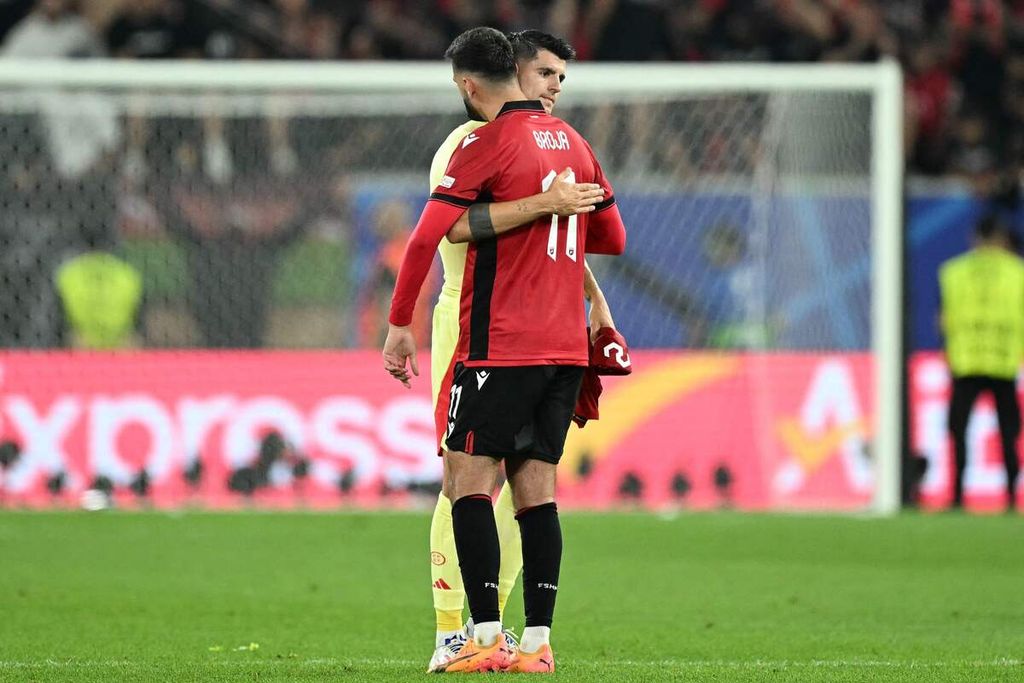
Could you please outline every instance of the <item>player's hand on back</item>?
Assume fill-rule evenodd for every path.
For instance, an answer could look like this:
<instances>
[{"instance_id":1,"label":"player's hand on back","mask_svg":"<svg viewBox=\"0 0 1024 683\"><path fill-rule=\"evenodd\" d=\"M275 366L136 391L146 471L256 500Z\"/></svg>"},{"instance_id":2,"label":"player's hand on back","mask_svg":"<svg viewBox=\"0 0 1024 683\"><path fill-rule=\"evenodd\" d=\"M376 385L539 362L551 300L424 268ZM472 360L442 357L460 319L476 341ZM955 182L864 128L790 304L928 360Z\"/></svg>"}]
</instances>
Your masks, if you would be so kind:
<instances>
[{"instance_id":1,"label":"player's hand on back","mask_svg":"<svg viewBox=\"0 0 1024 683\"><path fill-rule=\"evenodd\" d=\"M410 327L390 325L388 334L383 349L384 368L407 388L411 388L409 368L414 376L419 376L415 339Z\"/></svg>"},{"instance_id":2,"label":"player's hand on back","mask_svg":"<svg viewBox=\"0 0 1024 683\"><path fill-rule=\"evenodd\" d=\"M593 211L596 204L604 200L604 190L600 185L593 183L576 183L569 180L571 169L567 167L555 178L550 187L544 194L550 206L550 213L554 213L560 216L568 216Z\"/></svg>"}]
</instances>

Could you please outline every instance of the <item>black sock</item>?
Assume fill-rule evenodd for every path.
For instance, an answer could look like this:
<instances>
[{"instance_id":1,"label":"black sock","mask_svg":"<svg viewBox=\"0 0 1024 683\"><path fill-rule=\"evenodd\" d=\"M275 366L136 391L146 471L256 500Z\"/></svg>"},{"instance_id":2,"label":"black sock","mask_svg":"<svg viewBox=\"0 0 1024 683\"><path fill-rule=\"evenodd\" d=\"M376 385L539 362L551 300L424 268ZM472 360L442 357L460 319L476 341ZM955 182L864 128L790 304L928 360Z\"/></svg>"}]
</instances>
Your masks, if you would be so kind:
<instances>
[{"instance_id":1,"label":"black sock","mask_svg":"<svg viewBox=\"0 0 1024 683\"><path fill-rule=\"evenodd\" d=\"M498 580L500 560L500 548L493 508L490 497L483 495L471 495L459 499L452 505L452 518L455 541L460 567L470 611L475 623L480 623L500 621L500 613L498 607Z\"/></svg>"},{"instance_id":2,"label":"black sock","mask_svg":"<svg viewBox=\"0 0 1024 683\"><path fill-rule=\"evenodd\" d=\"M556 503L553 502L521 510L516 515L520 528L522 541L524 601L527 627L536 626L551 627L556 599L562 549L562 539Z\"/></svg>"}]
</instances>

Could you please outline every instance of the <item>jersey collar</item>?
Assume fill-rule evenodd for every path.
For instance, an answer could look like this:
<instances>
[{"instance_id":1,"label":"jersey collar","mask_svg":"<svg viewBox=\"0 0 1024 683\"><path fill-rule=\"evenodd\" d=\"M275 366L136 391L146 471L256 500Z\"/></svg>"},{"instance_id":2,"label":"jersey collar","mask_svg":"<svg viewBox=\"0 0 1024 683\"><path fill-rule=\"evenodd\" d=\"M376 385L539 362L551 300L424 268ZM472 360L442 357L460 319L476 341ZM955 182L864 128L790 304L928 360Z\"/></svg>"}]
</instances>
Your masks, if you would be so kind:
<instances>
[{"instance_id":1,"label":"jersey collar","mask_svg":"<svg viewBox=\"0 0 1024 683\"><path fill-rule=\"evenodd\" d=\"M545 111L543 105L540 100L522 100L518 101L512 101L506 102L498 112L498 117L509 112L516 111Z\"/></svg>"}]
</instances>

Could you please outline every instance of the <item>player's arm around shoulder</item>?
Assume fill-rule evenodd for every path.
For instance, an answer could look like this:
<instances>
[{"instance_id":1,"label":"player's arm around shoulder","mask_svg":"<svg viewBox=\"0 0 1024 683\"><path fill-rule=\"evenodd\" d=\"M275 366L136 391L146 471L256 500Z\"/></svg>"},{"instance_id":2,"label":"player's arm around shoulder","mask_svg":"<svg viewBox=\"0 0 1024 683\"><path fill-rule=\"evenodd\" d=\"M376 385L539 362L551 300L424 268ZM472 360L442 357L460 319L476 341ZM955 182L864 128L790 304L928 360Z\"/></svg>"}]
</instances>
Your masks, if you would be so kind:
<instances>
[{"instance_id":1,"label":"player's arm around shoulder","mask_svg":"<svg viewBox=\"0 0 1024 683\"><path fill-rule=\"evenodd\" d=\"M576 136L585 147L589 162L593 164L594 182L600 185L605 191L603 200L595 205L593 212L589 215L585 246L585 253L612 255L620 255L625 251L626 241L626 230L617 203L615 193L589 143L577 133Z\"/></svg>"},{"instance_id":2,"label":"player's arm around shoulder","mask_svg":"<svg viewBox=\"0 0 1024 683\"><path fill-rule=\"evenodd\" d=\"M594 212L590 215L586 239L586 254L620 255L625 252L626 242L626 229L617 205L613 203L604 206L598 205Z\"/></svg>"},{"instance_id":3,"label":"player's arm around shoulder","mask_svg":"<svg viewBox=\"0 0 1024 683\"><path fill-rule=\"evenodd\" d=\"M499 235L549 215L568 216L591 212L604 197L604 190L597 183L577 183L572 180L572 168L566 168L556 177L547 190L521 199L505 202L474 204L456 223L446 235L451 243L478 241Z\"/></svg>"}]
</instances>

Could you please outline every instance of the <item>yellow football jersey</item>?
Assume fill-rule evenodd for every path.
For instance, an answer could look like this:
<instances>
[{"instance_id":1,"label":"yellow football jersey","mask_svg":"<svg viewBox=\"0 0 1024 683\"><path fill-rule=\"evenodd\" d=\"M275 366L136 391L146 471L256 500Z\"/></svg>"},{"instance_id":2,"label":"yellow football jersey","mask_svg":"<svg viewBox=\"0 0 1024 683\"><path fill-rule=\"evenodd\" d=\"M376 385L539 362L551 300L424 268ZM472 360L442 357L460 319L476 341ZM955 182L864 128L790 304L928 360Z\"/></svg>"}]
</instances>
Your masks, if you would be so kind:
<instances>
[{"instance_id":1,"label":"yellow football jersey","mask_svg":"<svg viewBox=\"0 0 1024 683\"><path fill-rule=\"evenodd\" d=\"M467 243L454 244L445 239L441 240L438 249L442 261L444 280L440 295L434 311L431 341L431 368L432 394L435 410L445 375L455 351L459 335L459 309L462 283L467 251ZM443 184L444 175L453 154L465 136L486 123L476 121L469 121L452 131L434 155L430 170L430 193Z\"/></svg>"},{"instance_id":2,"label":"yellow football jersey","mask_svg":"<svg viewBox=\"0 0 1024 683\"><path fill-rule=\"evenodd\" d=\"M467 251L467 244L454 244L443 238L438 248L442 262L444 277L439 303L446 302L458 306ZM430 170L430 192L434 191L444 181L444 175L453 154L465 136L486 123L478 121L468 121L451 132L434 155Z\"/></svg>"}]
</instances>

